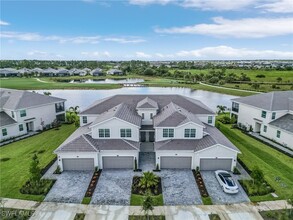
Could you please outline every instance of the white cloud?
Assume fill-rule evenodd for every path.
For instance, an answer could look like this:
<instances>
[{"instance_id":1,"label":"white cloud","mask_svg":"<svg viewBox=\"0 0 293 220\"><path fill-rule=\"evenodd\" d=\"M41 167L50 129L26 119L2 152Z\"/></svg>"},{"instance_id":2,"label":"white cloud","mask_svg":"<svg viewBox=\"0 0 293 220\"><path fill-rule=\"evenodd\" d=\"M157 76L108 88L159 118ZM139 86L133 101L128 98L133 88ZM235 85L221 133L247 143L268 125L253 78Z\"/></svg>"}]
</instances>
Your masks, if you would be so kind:
<instances>
[{"instance_id":1,"label":"white cloud","mask_svg":"<svg viewBox=\"0 0 293 220\"><path fill-rule=\"evenodd\" d=\"M292 13L293 11L293 4L292 0L278 0L278 1L265 4L255 7L257 8L261 8L265 10L265 11L277 13Z\"/></svg>"},{"instance_id":2,"label":"white cloud","mask_svg":"<svg viewBox=\"0 0 293 220\"><path fill-rule=\"evenodd\" d=\"M136 57L140 58L147 59L151 58L152 56L143 52L136 52Z\"/></svg>"},{"instance_id":3,"label":"white cloud","mask_svg":"<svg viewBox=\"0 0 293 220\"><path fill-rule=\"evenodd\" d=\"M111 56L109 52L107 51L102 52L94 51L89 52L83 51L85 52L81 52L81 55L87 58L110 58Z\"/></svg>"},{"instance_id":4,"label":"white cloud","mask_svg":"<svg viewBox=\"0 0 293 220\"><path fill-rule=\"evenodd\" d=\"M237 20L233 20L225 19L222 17L213 17L214 24L197 24L193 26L189 26L166 28L156 28L155 32L159 33L178 34L197 34L214 36L221 37L249 38L259 38L291 34L293 33L292 25L293 21L293 18L275 18L277 19L269 18L246 18Z\"/></svg>"},{"instance_id":5,"label":"white cloud","mask_svg":"<svg viewBox=\"0 0 293 220\"><path fill-rule=\"evenodd\" d=\"M11 24L2 20L0 20L0 26L7 26Z\"/></svg>"},{"instance_id":6,"label":"white cloud","mask_svg":"<svg viewBox=\"0 0 293 220\"><path fill-rule=\"evenodd\" d=\"M27 55L32 59L49 59L47 60L52 59L63 59L64 57L63 55L59 54L52 53L38 50L33 50L28 52L27 51Z\"/></svg>"},{"instance_id":7,"label":"white cloud","mask_svg":"<svg viewBox=\"0 0 293 220\"><path fill-rule=\"evenodd\" d=\"M130 39L122 38L104 38L104 41L108 41L120 43L126 44L124 43L138 43L145 42L145 40L136 38L128 38Z\"/></svg>"},{"instance_id":8,"label":"white cloud","mask_svg":"<svg viewBox=\"0 0 293 220\"><path fill-rule=\"evenodd\" d=\"M98 36L83 36L69 37L53 35L46 36L38 33L15 32L12 31L2 31L0 34L0 38L4 38L8 39L26 41L56 41L60 43L64 43L85 44L96 44L100 42L101 41L109 41L113 42L126 44L129 43L138 43L145 42L145 40L137 37L130 37L118 38L120 37L113 38Z\"/></svg>"},{"instance_id":9,"label":"white cloud","mask_svg":"<svg viewBox=\"0 0 293 220\"><path fill-rule=\"evenodd\" d=\"M191 50L187 51L187 50L180 51L175 54L177 58L192 59L210 59L208 60L217 59L292 59L293 57L293 52L284 51L266 50L255 50L244 48L234 48L227 46L219 46L215 47L207 47L195 50Z\"/></svg>"},{"instance_id":10,"label":"white cloud","mask_svg":"<svg viewBox=\"0 0 293 220\"><path fill-rule=\"evenodd\" d=\"M157 4L165 5L169 3L175 2L177 1L171 0L129 0L129 3L135 5L142 5Z\"/></svg>"}]
</instances>

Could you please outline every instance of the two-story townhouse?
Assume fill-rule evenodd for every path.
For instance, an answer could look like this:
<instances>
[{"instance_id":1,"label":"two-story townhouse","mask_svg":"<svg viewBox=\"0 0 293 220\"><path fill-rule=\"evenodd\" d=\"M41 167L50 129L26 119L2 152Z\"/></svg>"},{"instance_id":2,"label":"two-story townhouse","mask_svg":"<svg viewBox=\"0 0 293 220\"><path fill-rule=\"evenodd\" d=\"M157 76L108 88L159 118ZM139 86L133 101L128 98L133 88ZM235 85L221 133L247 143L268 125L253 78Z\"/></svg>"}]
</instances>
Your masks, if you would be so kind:
<instances>
[{"instance_id":1,"label":"two-story townhouse","mask_svg":"<svg viewBox=\"0 0 293 220\"><path fill-rule=\"evenodd\" d=\"M214 127L215 119L215 113L201 102L190 98L178 95L116 95L95 102L80 113L80 123L81 127L74 132L55 152L58 156L58 164L62 170L93 170L96 166L102 169L113 168L123 168L134 169L135 160L138 165L141 156L147 146L149 151L155 155L153 163L153 168L157 165L162 169L167 168L175 168L179 169L183 168L194 169L198 167L202 170L212 170L221 169L232 170L236 165L237 155L239 151L223 134Z\"/></svg>"},{"instance_id":2,"label":"two-story townhouse","mask_svg":"<svg viewBox=\"0 0 293 220\"><path fill-rule=\"evenodd\" d=\"M1 89L0 94L0 118L1 140L3 140L23 135L31 131L42 130L46 126L52 123L56 119L60 121L65 121L65 108L64 104L66 100L59 98L26 91L7 89Z\"/></svg>"},{"instance_id":3,"label":"two-story townhouse","mask_svg":"<svg viewBox=\"0 0 293 220\"><path fill-rule=\"evenodd\" d=\"M257 132L261 134L260 135L293 149L293 91L279 91L273 92L260 94L244 97L233 99L232 100L231 116L235 116L237 119L237 123L241 125L245 125L247 129L252 128L253 132Z\"/></svg>"}]
</instances>

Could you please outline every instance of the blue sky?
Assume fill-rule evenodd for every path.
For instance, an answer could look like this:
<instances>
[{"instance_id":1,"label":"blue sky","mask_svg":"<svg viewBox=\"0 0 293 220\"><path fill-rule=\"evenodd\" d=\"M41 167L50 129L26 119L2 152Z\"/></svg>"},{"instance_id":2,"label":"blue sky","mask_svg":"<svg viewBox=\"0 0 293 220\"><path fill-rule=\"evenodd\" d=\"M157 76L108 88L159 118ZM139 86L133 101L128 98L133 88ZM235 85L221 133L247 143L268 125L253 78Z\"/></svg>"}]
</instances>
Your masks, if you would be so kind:
<instances>
[{"instance_id":1,"label":"blue sky","mask_svg":"<svg viewBox=\"0 0 293 220\"><path fill-rule=\"evenodd\" d=\"M31 1L21 0L15 1L1 0L1 19L0 23L1 31L1 59L15 59L100 60L129 60L133 59L148 60L203 60L226 59L293 59L293 0L183 0L179 1L171 0L131 0L127 1L63 0Z\"/></svg>"}]
</instances>

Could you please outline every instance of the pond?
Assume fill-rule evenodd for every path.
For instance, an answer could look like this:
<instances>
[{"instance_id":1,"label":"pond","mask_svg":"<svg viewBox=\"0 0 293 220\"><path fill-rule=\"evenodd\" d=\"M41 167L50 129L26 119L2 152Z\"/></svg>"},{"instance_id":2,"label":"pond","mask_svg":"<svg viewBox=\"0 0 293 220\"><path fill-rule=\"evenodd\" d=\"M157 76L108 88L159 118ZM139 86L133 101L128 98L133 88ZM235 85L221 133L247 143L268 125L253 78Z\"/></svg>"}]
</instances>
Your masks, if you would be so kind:
<instances>
[{"instance_id":1,"label":"pond","mask_svg":"<svg viewBox=\"0 0 293 220\"><path fill-rule=\"evenodd\" d=\"M70 83L86 83L103 84L128 84L139 83L144 82L144 79L134 78L127 78L123 79L95 79L77 80L71 80Z\"/></svg>"},{"instance_id":2,"label":"pond","mask_svg":"<svg viewBox=\"0 0 293 220\"><path fill-rule=\"evenodd\" d=\"M200 90L194 90L189 88L167 87L124 87L119 89L103 90L50 90L51 94L54 96L62 98L67 99L66 108L68 108L71 106L79 106L81 110L85 108L91 104L95 101L100 99L118 94L177 94L193 98L201 101L210 108L215 111L217 105L224 105L228 107L232 106L230 100L238 97L229 95L212 92ZM43 92L48 90L36 90L36 92L43 94Z\"/></svg>"}]
</instances>

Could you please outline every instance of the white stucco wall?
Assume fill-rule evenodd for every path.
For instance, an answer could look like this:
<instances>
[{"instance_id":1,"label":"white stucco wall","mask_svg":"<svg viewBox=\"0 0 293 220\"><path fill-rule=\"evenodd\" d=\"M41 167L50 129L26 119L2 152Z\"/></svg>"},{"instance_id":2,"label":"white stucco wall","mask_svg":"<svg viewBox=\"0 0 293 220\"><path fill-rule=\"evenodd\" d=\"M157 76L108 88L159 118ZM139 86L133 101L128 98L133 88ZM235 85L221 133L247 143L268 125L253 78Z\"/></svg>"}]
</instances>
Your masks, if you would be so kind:
<instances>
[{"instance_id":1,"label":"white stucco wall","mask_svg":"<svg viewBox=\"0 0 293 220\"><path fill-rule=\"evenodd\" d=\"M232 158L232 164L231 171L235 165L236 167L237 157L237 152L230 149L222 146L223 145L215 145L211 147L198 152L195 152L194 168L198 167L196 166L200 167L200 158Z\"/></svg>"},{"instance_id":2,"label":"white stucco wall","mask_svg":"<svg viewBox=\"0 0 293 220\"><path fill-rule=\"evenodd\" d=\"M95 139L99 139L99 129L110 129L110 139L121 139L120 134L120 129L131 129L131 138L128 138L126 137L122 139L126 139L135 141L139 141L139 129L138 127L127 122L123 121L119 119L114 118L109 120L108 120L99 124L95 125L91 128L92 130L92 137Z\"/></svg>"},{"instance_id":3,"label":"white stucco wall","mask_svg":"<svg viewBox=\"0 0 293 220\"><path fill-rule=\"evenodd\" d=\"M215 115L196 115L199 119L201 121L205 123L210 125L215 126ZM208 121L208 116L212 116L212 123L209 124Z\"/></svg>"},{"instance_id":4,"label":"white stucco wall","mask_svg":"<svg viewBox=\"0 0 293 220\"><path fill-rule=\"evenodd\" d=\"M142 125L152 125L153 123L153 119L149 116L152 114L153 114L153 118L157 113L156 109L138 109L137 112L141 117L144 112L144 119L142 119Z\"/></svg>"},{"instance_id":5,"label":"white stucco wall","mask_svg":"<svg viewBox=\"0 0 293 220\"><path fill-rule=\"evenodd\" d=\"M98 152L91 152L87 153L83 152L70 152L66 153L59 153L57 156L57 162L60 167L61 171L63 171L63 168L62 159L67 158L73 159L76 158L93 158L94 160L94 165L95 167L99 166L98 159Z\"/></svg>"},{"instance_id":6,"label":"white stucco wall","mask_svg":"<svg viewBox=\"0 0 293 220\"><path fill-rule=\"evenodd\" d=\"M200 126L194 123L188 123L182 126L176 127L168 127L160 128L162 127L155 128L155 133L156 141L160 141L170 139L191 139L193 138L185 138L184 135L184 130L189 128L191 129L195 128L196 130L196 137L194 138L193 139L199 139L203 137L203 127ZM165 129L166 128L174 128L174 136L175 137L171 138L166 137L168 138L163 137L163 129Z\"/></svg>"},{"instance_id":7,"label":"white stucco wall","mask_svg":"<svg viewBox=\"0 0 293 220\"><path fill-rule=\"evenodd\" d=\"M169 151L165 150L167 151L156 151L156 166L158 163L160 168L161 166L160 161L160 157L163 156L167 156L188 157L192 157L192 162L191 169L194 169L194 160L195 162L194 158L195 156L194 151Z\"/></svg>"},{"instance_id":8,"label":"white stucco wall","mask_svg":"<svg viewBox=\"0 0 293 220\"><path fill-rule=\"evenodd\" d=\"M139 151L134 151L136 150L131 151L127 151L117 150L115 151L110 150L106 151L100 151L99 156L98 154L99 160L99 168L102 169L103 169L103 165L102 158L108 156L132 156L137 159L137 164L139 164Z\"/></svg>"},{"instance_id":9,"label":"white stucco wall","mask_svg":"<svg viewBox=\"0 0 293 220\"><path fill-rule=\"evenodd\" d=\"M293 149L293 134L286 131L270 125L267 125L267 132L264 132L262 126L261 132L260 134L265 137L274 141L280 143L280 144L290 148ZM281 132L280 138L277 137L277 130L280 130Z\"/></svg>"},{"instance_id":10,"label":"white stucco wall","mask_svg":"<svg viewBox=\"0 0 293 220\"><path fill-rule=\"evenodd\" d=\"M24 123L16 123L14 124L0 127L0 140L3 140L8 139L14 137L23 135L27 133L27 131L26 127ZM6 129L5 128L7 129L7 135L5 136L2 135L2 129ZM19 131L19 125L22 124L23 124L23 131Z\"/></svg>"},{"instance_id":11,"label":"white stucco wall","mask_svg":"<svg viewBox=\"0 0 293 220\"><path fill-rule=\"evenodd\" d=\"M79 115L80 117L80 126L83 126L92 122L98 117L100 116L98 115ZM87 123L83 123L83 116L86 116L87 118Z\"/></svg>"}]
</instances>

